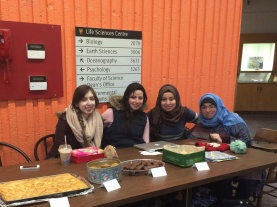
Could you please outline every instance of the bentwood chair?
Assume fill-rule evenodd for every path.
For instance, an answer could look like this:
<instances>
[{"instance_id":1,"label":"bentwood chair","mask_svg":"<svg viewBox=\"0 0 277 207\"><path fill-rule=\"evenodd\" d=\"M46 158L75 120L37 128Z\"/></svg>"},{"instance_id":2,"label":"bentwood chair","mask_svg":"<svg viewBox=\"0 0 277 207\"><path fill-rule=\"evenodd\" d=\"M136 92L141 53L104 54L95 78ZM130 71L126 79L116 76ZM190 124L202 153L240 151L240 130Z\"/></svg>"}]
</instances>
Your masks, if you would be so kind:
<instances>
[{"instance_id":1,"label":"bentwood chair","mask_svg":"<svg viewBox=\"0 0 277 207\"><path fill-rule=\"evenodd\" d=\"M253 139L254 141L253 146L251 147L265 151L277 153L277 130L270 129L266 128L260 128L256 133ZM261 192L256 195L254 195L254 200L256 197L257 201L257 207L261 207L263 195L266 194L274 197L277 198L277 166L269 168L266 171L266 177L265 184L262 189ZM272 154L272 156L277 156L273 154Z\"/></svg>"},{"instance_id":2,"label":"bentwood chair","mask_svg":"<svg viewBox=\"0 0 277 207\"><path fill-rule=\"evenodd\" d=\"M258 149L264 150L265 151L269 151L277 153L277 130L270 129L266 128L260 128L256 133L253 139L254 143L253 141L252 147Z\"/></svg>"},{"instance_id":3,"label":"bentwood chair","mask_svg":"<svg viewBox=\"0 0 277 207\"><path fill-rule=\"evenodd\" d=\"M4 146L16 151L20 154L25 158L27 162L31 162L31 160L28 156L27 154L17 147L11 144L4 142L0 142L0 147ZM0 167L2 166L2 162L1 157L0 155Z\"/></svg>"},{"instance_id":4,"label":"bentwood chair","mask_svg":"<svg viewBox=\"0 0 277 207\"><path fill-rule=\"evenodd\" d=\"M47 135L46 135L40 138L36 143L34 147L34 154L36 161L40 161L39 156L38 149L39 151L42 147L45 156L44 159L45 159L47 154L53 145L55 137L55 134L49 134Z\"/></svg>"}]
</instances>

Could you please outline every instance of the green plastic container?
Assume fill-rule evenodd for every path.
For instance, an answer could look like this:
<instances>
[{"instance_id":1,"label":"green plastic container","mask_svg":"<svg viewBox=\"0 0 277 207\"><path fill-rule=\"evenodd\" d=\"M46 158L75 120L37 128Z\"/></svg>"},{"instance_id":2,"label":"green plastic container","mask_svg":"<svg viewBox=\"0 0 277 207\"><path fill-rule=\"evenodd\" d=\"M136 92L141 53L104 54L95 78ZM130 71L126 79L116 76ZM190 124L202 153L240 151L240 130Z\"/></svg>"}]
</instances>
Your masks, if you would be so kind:
<instances>
[{"instance_id":1,"label":"green plastic container","mask_svg":"<svg viewBox=\"0 0 277 207\"><path fill-rule=\"evenodd\" d=\"M162 160L182 167L188 167L193 165L198 162L202 162L205 161L205 150L189 154L181 154L164 149L163 148Z\"/></svg>"}]
</instances>

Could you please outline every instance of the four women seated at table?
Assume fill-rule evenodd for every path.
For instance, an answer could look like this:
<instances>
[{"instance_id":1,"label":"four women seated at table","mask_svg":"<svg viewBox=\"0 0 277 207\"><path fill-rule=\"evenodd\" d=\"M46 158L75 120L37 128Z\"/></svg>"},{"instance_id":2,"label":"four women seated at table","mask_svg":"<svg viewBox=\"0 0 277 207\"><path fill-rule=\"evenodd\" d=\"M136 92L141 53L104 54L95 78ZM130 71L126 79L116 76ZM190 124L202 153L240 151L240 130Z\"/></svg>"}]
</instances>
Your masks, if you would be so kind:
<instances>
[{"instance_id":1,"label":"four women seated at table","mask_svg":"<svg viewBox=\"0 0 277 207\"><path fill-rule=\"evenodd\" d=\"M103 148L108 145L112 145L117 148L131 147L135 144L149 142L151 136L151 141L166 140L166 141L190 138L192 137L185 127L185 123L196 123L192 130L192 135L198 138L212 139L217 142L229 143L235 140L240 140L246 143L248 147L251 145L251 139L249 131L245 122L237 114L229 112L225 107L221 99L214 94L208 93L201 97L199 105L200 109L200 115L198 121L198 114L189 108L182 106L178 90L172 85L168 84L164 85L160 88L156 102L156 106L146 114L147 96L144 87L138 83L131 83L126 89L123 96L114 96L110 97L110 107L103 113L101 117L97 109L99 101L95 92L92 88L86 85L82 85L76 88L72 99L72 103L60 114L56 129L55 140L54 145L47 156L47 158L58 157L58 147L65 142L64 137L66 136L67 142L74 149L90 146L102 147ZM237 191L236 197L247 199L251 194L255 188L260 177L256 173L256 177L240 179ZM224 191L220 190L216 192L226 192L218 196L226 199L231 198L232 191L230 179L228 183L224 182ZM223 185L213 185L217 188ZM225 187L229 187L227 192Z\"/></svg>"}]
</instances>

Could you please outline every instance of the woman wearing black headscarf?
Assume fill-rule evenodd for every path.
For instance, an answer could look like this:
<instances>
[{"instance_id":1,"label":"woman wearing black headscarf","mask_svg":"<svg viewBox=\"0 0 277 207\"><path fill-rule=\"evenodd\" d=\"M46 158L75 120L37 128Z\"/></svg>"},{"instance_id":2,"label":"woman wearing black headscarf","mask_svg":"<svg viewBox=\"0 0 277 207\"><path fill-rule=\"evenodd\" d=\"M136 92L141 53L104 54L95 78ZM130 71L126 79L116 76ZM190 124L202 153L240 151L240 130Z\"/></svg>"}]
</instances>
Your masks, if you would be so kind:
<instances>
[{"instance_id":1,"label":"woman wearing black headscarf","mask_svg":"<svg viewBox=\"0 0 277 207\"><path fill-rule=\"evenodd\" d=\"M161 87L159 91L155 107L147 113L149 120L150 127L151 133L151 141L158 141L162 140L166 141L182 139L189 138L189 132L185 129L185 125L187 122L194 123L198 122L198 114L192 110L188 108L181 105L180 96L178 91L176 87L170 84L166 84Z\"/></svg>"}]
</instances>

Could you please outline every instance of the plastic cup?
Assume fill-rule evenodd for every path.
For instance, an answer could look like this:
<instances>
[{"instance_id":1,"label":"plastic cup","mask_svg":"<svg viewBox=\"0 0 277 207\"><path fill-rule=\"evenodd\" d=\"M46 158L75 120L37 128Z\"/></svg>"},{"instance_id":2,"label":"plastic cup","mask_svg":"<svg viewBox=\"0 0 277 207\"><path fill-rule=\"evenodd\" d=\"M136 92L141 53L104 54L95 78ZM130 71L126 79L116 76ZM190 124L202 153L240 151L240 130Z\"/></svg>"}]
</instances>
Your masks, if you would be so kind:
<instances>
[{"instance_id":1,"label":"plastic cup","mask_svg":"<svg viewBox=\"0 0 277 207\"><path fill-rule=\"evenodd\" d=\"M65 145L60 145L58 150L60 154L61 164L66 165L67 163L68 165L70 161L71 153L72 149L70 145L66 144L68 145L63 144Z\"/></svg>"}]
</instances>

